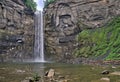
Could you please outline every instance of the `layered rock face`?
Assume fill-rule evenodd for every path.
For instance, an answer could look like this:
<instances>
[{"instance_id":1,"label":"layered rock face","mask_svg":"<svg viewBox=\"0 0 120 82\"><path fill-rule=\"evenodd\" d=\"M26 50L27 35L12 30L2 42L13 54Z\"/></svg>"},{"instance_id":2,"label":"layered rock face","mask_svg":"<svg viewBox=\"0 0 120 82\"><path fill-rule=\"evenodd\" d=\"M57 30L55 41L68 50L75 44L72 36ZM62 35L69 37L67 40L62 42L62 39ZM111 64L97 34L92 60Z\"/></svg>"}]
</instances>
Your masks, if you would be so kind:
<instances>
[{"instance_id":1,"label":"layered rock face","mask_svg":"<svg viewBox=\"0 0 120 82\"><path fill-rule=\"evenodd\" d=\"M69 62L70 60L74 58L74 49L78 47L79 45L76 40L76 36L81 32L86 29L93 29L98 28L105 25L114 17L120 15L120 1L118 0L57 0L53 3L48 5L48 7L44 9L45 17L44 15L45 23L45 42L46 54L53 57L59 61Z\"/></svg>"},{"instance_id":2,"label":"layered rock face","mask_svg":"<svg viewBox=\"0 0 120 82\"><path fill-rule=\"evenodd\" d=\"M34 27L33 29L34 24L33 15L34 15L33 11L27 8L24 4L22 0L0 0L0 61L5 61L13 59L17 59L21 60L24 59L31 58L33 53L33 43Z\"/></svg>"}]
</instances>

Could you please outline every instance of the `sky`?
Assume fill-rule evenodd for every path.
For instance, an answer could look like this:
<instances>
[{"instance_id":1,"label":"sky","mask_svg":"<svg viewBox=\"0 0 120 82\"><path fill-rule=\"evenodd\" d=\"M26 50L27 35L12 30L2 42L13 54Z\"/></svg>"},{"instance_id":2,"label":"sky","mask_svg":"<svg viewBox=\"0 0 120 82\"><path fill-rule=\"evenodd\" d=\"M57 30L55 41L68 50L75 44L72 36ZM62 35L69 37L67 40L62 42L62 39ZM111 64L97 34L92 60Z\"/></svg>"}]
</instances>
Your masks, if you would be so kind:
<instances>
[{"instance_id":1,"label":"sky","mask_svg":"<svg viewBox=\"0 0 120 82\"><path fill-rule=\"evenodd\" d=\"M37 10L41 10L42 12L44 5L43 1L47 1L45 0L34 0L37 4Z\"/></svg>"}]
</instances>

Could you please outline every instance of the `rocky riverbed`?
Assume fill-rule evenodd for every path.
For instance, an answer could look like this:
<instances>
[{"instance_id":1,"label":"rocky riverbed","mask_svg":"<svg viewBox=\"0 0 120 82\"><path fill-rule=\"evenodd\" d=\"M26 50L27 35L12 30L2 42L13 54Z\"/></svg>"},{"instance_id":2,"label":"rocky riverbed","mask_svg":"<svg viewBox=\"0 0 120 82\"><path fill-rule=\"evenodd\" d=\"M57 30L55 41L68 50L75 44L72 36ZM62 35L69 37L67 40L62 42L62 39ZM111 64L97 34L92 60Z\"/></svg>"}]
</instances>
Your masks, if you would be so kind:
<instances>
[{"instance_id":1,"label":"rocky riverbed","mask_svg":"<svg viewBox=\"0 0 120 82\"><path fill-rule=\"evenodd\" d=\"M67 64L51 63L19 63L0 63L0 82L30 82L32 81L27 81L32 78L35 79L40 76L39 81L34 81L37 82L120 82L120 78L119 80L120 74L120 66L112 65L99 66L97 65L85 65ZM50 70L50 69L52 69L51 73ZM45 73L49 72L48 73L48 74Z\"/></svg>"}]
</instances>

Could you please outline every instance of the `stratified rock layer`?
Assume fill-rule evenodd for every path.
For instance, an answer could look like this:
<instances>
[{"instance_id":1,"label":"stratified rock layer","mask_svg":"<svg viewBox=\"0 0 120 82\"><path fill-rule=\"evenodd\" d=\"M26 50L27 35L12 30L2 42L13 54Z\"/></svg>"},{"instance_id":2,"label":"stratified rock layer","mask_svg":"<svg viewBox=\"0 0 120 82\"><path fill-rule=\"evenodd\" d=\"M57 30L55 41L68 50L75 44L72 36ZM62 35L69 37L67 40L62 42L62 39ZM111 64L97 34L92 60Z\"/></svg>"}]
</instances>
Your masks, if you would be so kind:
<instances>
[{"instance_id":1,"label":"stratified rock layer","mask_svg":"<svg viewBox=\"0 0 120 82\"><path fill-rule=\"evenodd\" d=\"M34 15L33 11L27 8L24 4L22 0L0 0L0 61L7 61L13 59L21 60L23 59L27 59L32 57L33 43L34 28L33 30L34 23L33 16Z\"/></svg>"},{"instance_id":2,"label":"stratified rock layer","mask_svg":"<svg viewBox=\"0 0 120 82\"><path fill-rule=\"evenodd\" d=\"M53 3L48 5L48 7L44 9L45 11L44 10L45 16L44 14L45 26L45 42L46 54L56 59L57 59L57 61L69 62L74 56L74 49L78 47L78 44L76 40L76 35L82 31L86 29L93 29L98 28L105 25L113 18L120 15L120 0L57 0Z\"/></svg>"}]
</instances>

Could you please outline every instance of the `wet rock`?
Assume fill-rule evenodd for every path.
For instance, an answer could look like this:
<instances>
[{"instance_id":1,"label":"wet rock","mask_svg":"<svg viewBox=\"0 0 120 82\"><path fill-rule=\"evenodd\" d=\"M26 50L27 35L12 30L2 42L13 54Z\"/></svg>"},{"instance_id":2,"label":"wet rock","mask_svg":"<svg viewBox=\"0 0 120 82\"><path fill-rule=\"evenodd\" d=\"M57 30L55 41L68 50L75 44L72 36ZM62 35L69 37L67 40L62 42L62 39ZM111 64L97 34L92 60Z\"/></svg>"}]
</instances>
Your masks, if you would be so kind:
<instances>
[{"instance_id":1,"label":"wet rock","mask_svg":"<svg viewBox=\"0 0 120 82\"><path fill-rule=\"evenodd\" d=\"M109 74L109 71L108 70L105 70L100 73L104 75Z\"/></svg>"},{"instance_id":2,"label":"wet rock","mask_svg":"<svg viewBox=\"0 0 120 82\"><path fill-rule=\"evenodd\" d=\"M24 10L26 14L30 15L34 15L34 13L31 9L27 8L24 9L26 10Z\"/></svg>"},{"instance_id":3,"label":"wet rock","mask_svg":"<svg viewBox=\"0 0 120 82\"><path fill-rule=\"evenodd\" d=\"M110 61L104 61L103 63L107 65L112 65L110 64L115 65L120 65L120 60L110 60L112 61L108 60Z\"/></svg>"},{"instance_id":4,"label":"wet rock","mask_svg":"<svg viewBox=\"0 0 120 82\"><path fill-rule=\"evenodd\" d=\"M114 69L117 67L113 66L111 67Z\"/></svg>"},{"instance_id":5,"label":"wet rock","mask_svg":"<svg viewBox=\"0 0 120 82\"><path fill-rule=\"evenodd\" d=\"M22 80L24 81L20 81L23 82L30 82L30 80Z\"/></svg>"},{"instance_id":6,"label":"wet rock","mask_svg":"<svg viewBox=\"0 0 120 82\"><path fill-rule=\"evenodd\" d=\"M110 73L112 75L120 75L120 72L116 72L118 71Z\"/></svg>"},{"instance_id":7,"label":"wet rock","mask_svg":"<svg viewBox=\"0 0 120 82\"><path fill-rule=\"evenodd\" d=\"M47 78L48 77L49 78L53 78L53 77L55 74L55 70L54 69L50 69L48 72Z\"/></svg>"},{"instance_id":8,"label":"wet rock","mask_svg":"<svg viewBox=\"0 0 120 82\"><path fill-rule=\"evenodd\" d=\"M101 78L100 80L104 82L110 82L110 79L108 78Z\"/></svg>"},{"instance_id":9,"label":"wet rock","mask_svg":"<svg viewBox=\"0 0 120 82\"><path fill-rule=\"evenodd\" d=\"M60 82L68 82L68 80L59 80L61 81L57 81Z\"/></svg>"},{"instance_id":10,"label":"wet rock","mask_svg":"<svg viewBox=\"0 0 120 82\"><path fill-rule=\"evenodd\" d=\"M27 82L34 82L34 78L32 77L26 77L25 80L22 81L25 82L23 81Z\"/></svg>"},{"instance_id":11,"label":"wet rock","mask_svg":"<svg viewBox=\"0 0 120 82\"><path fill-rule=\"evenodd\" d=\"M17 69L16 72L19 73L25 73L25 71L23 70Z\"/></svg>"},{"instance_id":12,"label":"wet rock","mask_svg":"<svg viewBox=\"0 0 120 82\"><path fill-rule=\"evenodd\" d=\"M5 19L0 19L0 29L4 29L7 23L7 20Z\"/></svg>"},{"instance_id":13,"label":"wet rock","mask_svg":"<svg viewBox=\"0 0 120 82\"><path fill-rule=\"evenodd\" d=\"M23 35L24 33L24 31L18 31L17 35L18 34L19 35Z\"/></svg>"},{"instance_id":14,"label":"wet rock","mask_svg":"<svg viewBox=\"0 0 120 82\"><path fill-rule=\"evenodd\" d=\"M45 72L45 77L47 77L48 73L48 71Z\"/></svg>"},{"instance_id":15,"label":"wet rock","mask_svg":"<svg viewBox=\"0 0 120 82\"><path fill-rule=\"evenodd\" d=\"M23 44L24 42L22 39L18 39L17 41L18 43Z\"/></svg>"},{"instance_id":16,"label":"wet rock","mask_svg":"<svg viewBox=\"0 0 120 82\"><path fill-rule=\"evenodd\" d=\"M63 76L58 76L58 79L65 79L65 77Z\"/></svg>"},{"instance_id":17,"label":"wet rock","mask_svg":"<svg viewBox=\"0 0 120 82\"><path fill-rule=\"evenodd\" d=\"M0 79L5 79L5 77L1 76L0 75Z\"/></svg>"},{"instance_id":18,"label":"wet rock","mask_svg":"<svg viewBox=\"0 0 120 82\"><path fill-rule=\"evenodd\" d=\"M25 5L24 4L21 0L12 0L15 2L21 5Z\"/></svg>"},{"instance_id":19,"label":"wet rock","mask_svg":"<svg viewBox=\"0 0 120 82\"><path fill-rule=\"evenodd\" d=\"M7 68L0 68L0 70L5 70Z\"/></svg>"},{"instance_id":20,"label":"wet rock","mask_svg":"<svg viewBox=\"0 0 120 82\"><path fill-rule=\"evenodd\" d=\"M63 43L72 42L73 41L75 37L73 36L67 36L69 37L59 38L59 43Z\"/></svg>"}]
</instances>

